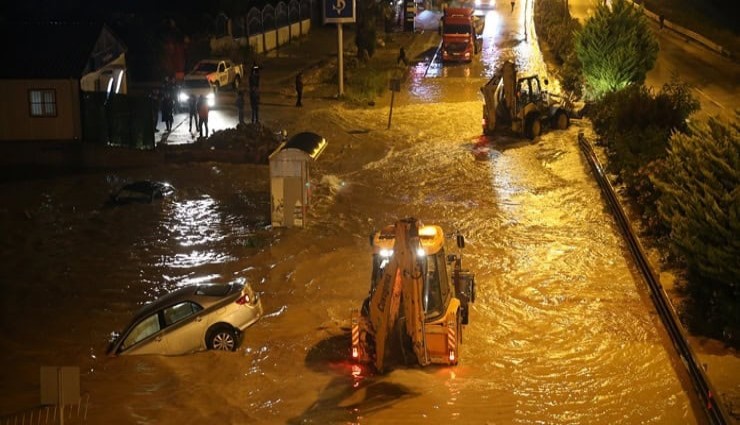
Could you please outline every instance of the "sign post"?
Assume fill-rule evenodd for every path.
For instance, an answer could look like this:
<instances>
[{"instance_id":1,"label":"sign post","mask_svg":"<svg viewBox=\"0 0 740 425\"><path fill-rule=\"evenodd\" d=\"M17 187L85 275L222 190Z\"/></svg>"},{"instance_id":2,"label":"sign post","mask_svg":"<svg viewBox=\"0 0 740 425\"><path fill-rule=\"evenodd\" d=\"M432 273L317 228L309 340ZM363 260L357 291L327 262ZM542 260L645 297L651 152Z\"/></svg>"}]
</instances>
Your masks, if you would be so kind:
<instances>
[{"instance_id":1,"label":"sign post","mask_svg":"<svg viewBox=\"0 0 740 425\"><path fill-rule=\"evenodd\" d=\"M401 82L399 78L394 78L390 80L390 89L392 93L392 96L390 106L388 122L388 126L387 129L391 129L391 123L393 106L394 102L395 92L400 92L400 84Z\"/></svg>"},{"instance_id":2,"label":"sign post","mask_svg":"<svg viewBox=\"0 0 740 425\"><path fill-rule=\"evenodd\" d=\"M356 20L356 5L355 0L324 0L323 7L323 24L332 23L337 23L338 45L338 80L339 96L344 96L343 69L343 34L342 23L354 23Z\"/></svg>"}]
</instances>

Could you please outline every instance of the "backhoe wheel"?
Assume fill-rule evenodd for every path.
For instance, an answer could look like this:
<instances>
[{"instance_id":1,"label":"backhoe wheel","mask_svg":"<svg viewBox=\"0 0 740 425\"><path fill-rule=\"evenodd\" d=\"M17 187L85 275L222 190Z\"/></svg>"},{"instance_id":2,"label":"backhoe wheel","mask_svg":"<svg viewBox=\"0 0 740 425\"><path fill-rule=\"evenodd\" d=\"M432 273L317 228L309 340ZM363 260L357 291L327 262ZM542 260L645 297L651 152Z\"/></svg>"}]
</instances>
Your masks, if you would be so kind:
<instances>
[{"instance_id":1,"label":"backhoe wheel","mask_svg":"<svg viewBox=\"0 0 740 425\"><path fill-rule=\"evenodd\" d=\"M530 139L534 139L540 135L541 131L541 123L536 113L531 113L526 116L525 122L525 136Z\"/></svg>"},{"instance_id":2,"label":"backhoe wheel","mask_svg":"<svg viewBox=\"0 0 740 425\"><path fill-rule=\"evenodd\" d=\"M559 130L564 130L568 128L569 124L569 118L566 112L560 109L556 114L553 120L553 127Z\"/></svg>"}]
</instances>

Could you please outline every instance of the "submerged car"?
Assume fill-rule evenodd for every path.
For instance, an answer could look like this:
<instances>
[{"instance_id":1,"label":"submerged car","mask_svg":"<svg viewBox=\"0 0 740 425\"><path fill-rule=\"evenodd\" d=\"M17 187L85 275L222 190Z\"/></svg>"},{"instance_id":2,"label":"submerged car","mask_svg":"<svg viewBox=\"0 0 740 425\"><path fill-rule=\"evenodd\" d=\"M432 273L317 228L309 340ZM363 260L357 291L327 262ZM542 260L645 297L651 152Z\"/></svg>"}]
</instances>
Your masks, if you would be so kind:
<instances>
[{"instance_id":1,"label":"submerged car","mask_svg":"<svg viewBox=\"0 0 740 425\"><path fill-rule=\"evenodd\" d=\"M120 334L116 334L108 349L108 356L153 354L166 355L180 355L208 349L212 350L235 351L244 331L259 320L263 313L261 302L259 298L248 284L232 283L227 285L221 284L202 284L183 287L168 294L145 306L136 314L131 322Z\"/></svg>"},{"instance_id":2,"label":"submerged car","mask_svg":"<svg viewBox=\"0 0 740 425\"><path fill-rule=\"evenodd\" d=\"M156 199L160 199L169 196L175 192L175 188L167 182L145 181L137 181L124 186L111 196L108 203L118 205L132 203L136 202L141 203L151 203Z\"/></svg>"}]
</instances>

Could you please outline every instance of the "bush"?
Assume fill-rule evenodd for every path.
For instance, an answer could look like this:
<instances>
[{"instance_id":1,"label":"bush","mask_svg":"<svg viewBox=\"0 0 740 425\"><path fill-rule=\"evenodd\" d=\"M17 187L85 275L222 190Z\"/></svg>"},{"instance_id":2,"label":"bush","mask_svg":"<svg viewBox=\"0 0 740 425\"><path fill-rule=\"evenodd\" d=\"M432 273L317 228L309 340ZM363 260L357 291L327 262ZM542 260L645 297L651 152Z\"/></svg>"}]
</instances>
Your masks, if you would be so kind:
<instances>
[{"instance_id":1,"label":"bush","mask_svg":"<svg viewBox=\"0 0 740 425\"><path fill-rule=\"evenodd\" d=\"M572 92L579 96L581 95L582 78L580 61L575 53L575 33L580 30L580 23L571 17L564 3L560 0L541 0L536 3L535 23L537 28L538 36L551 50L558 64L562 65L561 72L561 82L564 89Z\"/></svg>"},{"instance_id":2,"label":"bush","mask_svg":"<svg viewBox=\"0 0 740 425\"><path fill-rule=\"evenodd\" d=\"M740 287L737 280L740 275L740 196L740 146L738 113L733 123L727 124L713 118L706 122L691 122L689 134L675 132L671 137L663 171L652 176L652 180L660 192L658 207L659 216L670 230L669 246L686 264L689 274L688 289L692 299L687 311L692 319L690 325L704 324L701 331L737 345L740 341Z\"/></svg>"},{"instance_id":3,"label":"bush","mask_svg":"<svg viewBox=\"0 0 740 425\"><path fill-rule=\"evenodd\" d=\"M609 170L617 174L626 186L629 196L638 201L636 206L646 221L649 230L655 234L661 234L661 227L653 205L659 194L648 177L665 157L669 138L673 132L687 131L686 122L688 116L699 108L698 102L691 96L688 86L674 79L670 84L666 84L657 96L652 90L640 85L631 85L622 90L608 93L599 101L594 104L590 115L594 130L606 146L609 159Z\"/></svg>"}]
</instances>

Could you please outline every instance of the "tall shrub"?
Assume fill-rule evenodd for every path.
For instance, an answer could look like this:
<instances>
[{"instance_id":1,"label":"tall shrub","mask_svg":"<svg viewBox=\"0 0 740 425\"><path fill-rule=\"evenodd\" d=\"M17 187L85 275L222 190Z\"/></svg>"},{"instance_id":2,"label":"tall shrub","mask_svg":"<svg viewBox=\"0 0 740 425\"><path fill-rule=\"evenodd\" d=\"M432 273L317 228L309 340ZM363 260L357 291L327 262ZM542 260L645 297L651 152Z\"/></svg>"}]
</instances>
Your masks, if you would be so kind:
<instances>
[{"instance_id":1,"label":"tall shrub","mask_svg":"<svg viewBox=\"0 0 740 425\"><path fill-rule=\"evenodd\" d=\"M658 44L643 14L642 8L637 8L625 0L613 0L610 7L604 2L599 2L594 15L585 24L582 30L576 34L576 51L579 59L582 64L585 84L585 93L589 99L599 99L606 93L621 89L631 83L644 83L646 74L654 65L658 51Z\"/></svg>"},{"instance_id":2,"label":"tall shrub","mask_svg":"<svg viewBox=\"0 0 740 425\"><path fill-rule=\"evenodd\" d=\"M659 215L670 229L670 248L683 259L689 271L689 284L698 306L694 311L702 313L701 321L722 338L736 342L740 341L740 256L740 146L738 113L730 124L712 118L707 122L691 122L689 134L677 132L671 137L664 171L651 179L661 192L658 206Z\"/></svg>"}]
</instances>

